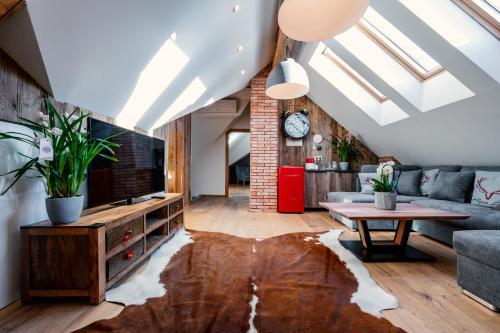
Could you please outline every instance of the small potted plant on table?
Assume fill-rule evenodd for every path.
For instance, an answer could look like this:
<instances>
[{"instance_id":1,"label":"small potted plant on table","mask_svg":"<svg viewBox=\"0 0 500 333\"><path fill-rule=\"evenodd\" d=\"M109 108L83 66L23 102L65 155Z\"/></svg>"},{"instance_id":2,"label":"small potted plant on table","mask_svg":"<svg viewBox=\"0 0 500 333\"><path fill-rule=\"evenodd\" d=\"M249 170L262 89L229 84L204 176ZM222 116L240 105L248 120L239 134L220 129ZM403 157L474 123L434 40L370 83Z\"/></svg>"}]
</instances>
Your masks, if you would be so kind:
<instances>
[{"instance_id":1,"label":"small potted plant on table","mask_svg":"<svg viewBox=\"0 0 500 333\"><path fill-rule=\"evenodd\" d=\"M397 194L396 190L398 181L394 179L394 167L393 169L394 162L387 162L389 163L381 164L377 169L377 175L378 179L371 178L371 181L373 185L373 189L375 198L375 207L379 209L390 210L396 210L396 204Z\"/></svg>"},{"instance_id":2,"label":"small potted plant on table","mask_svg":"<svg viewBox=\"0 0 500 333\"><path fill-rule=\"evenodd\" d=\"M24 165L3 175L14 174L13 179L0 194L3 195L24 175L34 176L44 178L47 192L46 207L49 218L54 224L65 224L77 221L83 208L83 196L77 194L87 175L87 170L92 160L98 155L111 161L115 161L113 148L120 146L104 139L91 139L84 128L84 122L89 115L83 114L78 107L70 114L59 115L49 99L45 97L45 103L47 114L40 112L40 124L21 117L22 125L32 131L33 135L16 132L0 133L0 140L15 140L30 145L40 152L39 156L32 157L19 153L27 160Z\"/></svg>"},{"instance_id":3,"label":"small potted plant on table","mask_svg":"<svg viewBox=\"0 0 500 333\"><path fill-rule=\"evenodd\" d=\"M344 136L332 136L331 142L334 150L337 154L339 159L339 166L341 171L347 171L349 168L349 161L354 160L360 160L363 156L362 152L352 135L349 133Z\"/></svg>"}]
</instances>

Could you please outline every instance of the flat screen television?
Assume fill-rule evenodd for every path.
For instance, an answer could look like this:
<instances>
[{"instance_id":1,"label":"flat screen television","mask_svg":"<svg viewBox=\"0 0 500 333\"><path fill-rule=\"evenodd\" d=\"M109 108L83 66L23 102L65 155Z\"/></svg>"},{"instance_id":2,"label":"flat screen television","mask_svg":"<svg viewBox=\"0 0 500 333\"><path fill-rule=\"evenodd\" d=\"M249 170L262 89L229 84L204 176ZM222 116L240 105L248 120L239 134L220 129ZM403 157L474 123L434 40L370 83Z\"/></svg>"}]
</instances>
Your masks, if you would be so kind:
<instances>
[{"instance_id":1,"label":"flat screen television","mask_svg":"<svg viewBox=\"0 0 500 333\"><path fill-rule=\"evenodd\" d=\"M110 141L121 145L114 149L118 162L114 162L99 156L92 161L88 171L88 208L126 200L130 204L133 198L138 198L145 195L165 191L164 164L164 141L141 134L92 118L88 118L87 129L91 138L99 138L104 139L116 135Z\"/></svg>"}]
</instances>

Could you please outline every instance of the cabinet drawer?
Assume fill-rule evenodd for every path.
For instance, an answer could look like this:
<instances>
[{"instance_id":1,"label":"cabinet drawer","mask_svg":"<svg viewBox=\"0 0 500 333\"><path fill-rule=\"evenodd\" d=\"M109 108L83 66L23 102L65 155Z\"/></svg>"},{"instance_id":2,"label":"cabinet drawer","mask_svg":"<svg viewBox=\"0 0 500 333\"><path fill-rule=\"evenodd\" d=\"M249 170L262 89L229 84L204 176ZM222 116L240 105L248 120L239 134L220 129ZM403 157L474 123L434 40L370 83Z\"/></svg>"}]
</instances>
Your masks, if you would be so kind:
<instances>
[{"instance_id":1,"label":"cabinet drawer","mask_svg":"<svg viewBox=\"0 0 500 333\"><path fill-rule=\"evenodd\" d=\"M183 199L181 198L169 204L169 215L171 216L180 211L183 209Z\"/></svg>"},{"instance_id":2,"label":"cabinet drawer","mask_svg":"<svg viewBox=\"0 0 500 333\"><path fill-rule=\"evenodd\" d=\"M131 239L139 234L143 233L144 224L143 223L143 217L141 216L124 224L119 226L116 228L106 232L106 253L120 246L124 246L128 239Z\"/></svg>"},{"instance_id":3,"label":"cabinet drawer","mask_svg":"<svg viewBox=\"0 0 500 333\"><path fill-rule=\"evenodd\" d=\"M106 264L107 268L107 281L112 279L119 273L125 269L131 264L141 257L144 254L143 239L142 239L126 249L115 256L108 260Z\"/></svg>"},{"instance_id":4,"label":"cabinet drawer","mask_svg":"<svg viewBox=\"0 0 500 333\"><path fill-rule=\"evenodd\" d=\"M180 214L174 218L169 220L169 233L175 232L176 230L182 226L183 222L183 213Z\"/></svg>"}]
</instances>

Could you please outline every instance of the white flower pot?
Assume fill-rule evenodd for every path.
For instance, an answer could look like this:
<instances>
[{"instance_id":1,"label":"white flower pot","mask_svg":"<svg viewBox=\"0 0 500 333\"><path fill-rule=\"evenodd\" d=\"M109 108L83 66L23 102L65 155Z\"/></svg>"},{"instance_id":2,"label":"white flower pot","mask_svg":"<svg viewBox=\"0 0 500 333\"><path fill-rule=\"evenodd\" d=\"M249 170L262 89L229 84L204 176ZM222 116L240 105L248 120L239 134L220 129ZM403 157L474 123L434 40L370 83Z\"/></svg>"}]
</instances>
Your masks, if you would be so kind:
<instances>
[{"instance_id":1,"label":"white flower pot","mask_svg":"<svg viewBox=\"0 0 500 333\"><path fill-rule=\"evenodd\" d=\"M349 168L349 162L339 162L339 166L341 171L347 171Z\"/></svg>"},{"instance_id":2,"label":"white flower pot","mask_svg":"<svg viewBox=\"0 0 500 333\"><path fill-rule=\"evenodd\" d=\"M375 206L377 209L390 210L394 210L396 209L396 205L397 193L385 192L376 192L374 193L375 197Z\"/></svg>"},{"instance_id":3,"label":"white flower pot","mask_svg":"<svg viewBox=\"0 0 500 333\"><path fill-rule=\"evenodd\" d=\"M68 224L77 221L80 217L83 207L83 196L78 196L66 198L46 198L46 208L49 218L53 224Z\"/></svg>"}]
</instances>

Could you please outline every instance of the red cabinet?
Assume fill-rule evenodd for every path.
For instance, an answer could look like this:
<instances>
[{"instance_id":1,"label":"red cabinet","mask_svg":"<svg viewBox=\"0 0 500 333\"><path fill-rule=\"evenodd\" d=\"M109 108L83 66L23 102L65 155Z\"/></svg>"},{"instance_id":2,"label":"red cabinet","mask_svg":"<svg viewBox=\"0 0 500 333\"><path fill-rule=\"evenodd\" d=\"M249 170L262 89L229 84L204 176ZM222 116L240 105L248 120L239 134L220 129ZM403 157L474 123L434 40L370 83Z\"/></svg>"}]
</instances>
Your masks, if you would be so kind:
<instances>
[{"instance_id":1,"label":"red cabinet","mask_svg":"<svg viewBox=\"0 0 500 333\"><path fill-rule=\"evenodd\" d=\"M278 168L278 212L283 213L300 213L304 212L304 167L286 166L282 166Z\"/></svg>"}]
</instances>

